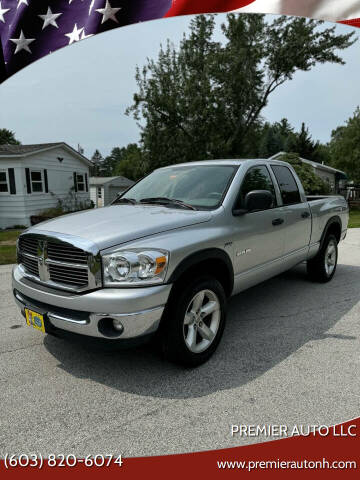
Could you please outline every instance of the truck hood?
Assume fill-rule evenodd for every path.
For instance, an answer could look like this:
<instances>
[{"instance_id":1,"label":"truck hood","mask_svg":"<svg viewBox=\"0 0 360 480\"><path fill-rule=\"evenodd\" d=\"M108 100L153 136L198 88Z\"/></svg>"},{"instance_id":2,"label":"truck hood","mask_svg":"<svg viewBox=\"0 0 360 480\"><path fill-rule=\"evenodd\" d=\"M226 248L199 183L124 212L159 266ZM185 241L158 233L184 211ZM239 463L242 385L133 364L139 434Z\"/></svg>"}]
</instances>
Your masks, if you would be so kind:
<instances>
[{"instance_id":1,"label":"truck hood","mask_svg":"<svg viewBox=\"0 0 360 480\"><path fill-rule=\"evenodd\" d=\"M74 213L43 222L31 228L28 232L54 234L72 235L95 243L100 250L141 238L163 232L209 221L212 217L211 213L206 211L199 211L175 209L154 205L116 205L108 207Z\"/></svg>"}]
</instances>

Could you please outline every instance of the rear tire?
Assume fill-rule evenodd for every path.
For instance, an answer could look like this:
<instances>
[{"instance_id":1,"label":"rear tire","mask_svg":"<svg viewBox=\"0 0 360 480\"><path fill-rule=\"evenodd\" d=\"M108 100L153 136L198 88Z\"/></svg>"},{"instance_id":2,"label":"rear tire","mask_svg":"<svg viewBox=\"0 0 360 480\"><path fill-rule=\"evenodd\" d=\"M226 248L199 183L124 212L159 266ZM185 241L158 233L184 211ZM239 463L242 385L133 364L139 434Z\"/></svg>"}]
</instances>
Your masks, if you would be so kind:
<instances>
[{"instance_id":1,"label":"rear tire","mask_svg":"<svg viewBox=\"0 0 360 480\"><path fill-rule=\"evenodd\" d=\"M315 257L307 262L307 271L309 276L312 280L317 282L324 283L329 282L333 277L335 273L337 265L338 255L338 243L336 237L330 233L325 239L319 251Z\"/></svg>"},{"instance_id":2,"label":"rear tire","mask_svg":"<svg viewBox=\"0 0 360 480\"><path fill-rule=\"evenodd\" d=\"M166 359L179 364L192 367L200 365L208 360L216 350L224 331L226 315L226 296L223 288L219 281L212 277L197 277L192 281L176 286L168 305L166 311L162 326L161 337L162 350Z\"/></svg>"}]
</instances>

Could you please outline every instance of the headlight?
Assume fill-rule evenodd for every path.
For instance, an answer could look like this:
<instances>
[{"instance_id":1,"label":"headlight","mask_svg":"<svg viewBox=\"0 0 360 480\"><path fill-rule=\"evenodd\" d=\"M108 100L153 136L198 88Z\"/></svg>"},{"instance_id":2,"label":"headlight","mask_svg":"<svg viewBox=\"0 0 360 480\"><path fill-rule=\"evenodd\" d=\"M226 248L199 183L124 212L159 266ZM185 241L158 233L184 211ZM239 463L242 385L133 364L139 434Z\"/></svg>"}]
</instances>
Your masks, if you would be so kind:
<instances>
[{"instance_id":1,"label":"headlight","mask_svg":"<svg viewBox=\"0 0 360 480\"><path fill-rule=\"evenodd\" d=\"M104 285L107 286L135 286L163 283L165 277L168 264L169 252L163 250L141 249L130 249L126 250L118 250L102 256Z\"/></svg>"}]
</instances>

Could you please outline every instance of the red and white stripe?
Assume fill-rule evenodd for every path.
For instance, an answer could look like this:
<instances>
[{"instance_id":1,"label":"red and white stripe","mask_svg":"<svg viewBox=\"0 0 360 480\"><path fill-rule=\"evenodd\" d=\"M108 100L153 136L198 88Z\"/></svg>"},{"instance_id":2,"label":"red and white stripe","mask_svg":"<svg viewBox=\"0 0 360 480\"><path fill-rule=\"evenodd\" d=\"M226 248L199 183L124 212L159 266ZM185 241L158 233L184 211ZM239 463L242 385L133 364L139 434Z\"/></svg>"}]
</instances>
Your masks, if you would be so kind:
<instances>
[{"instance_id":1,"label":"red and white stripe","mask_svg":"<svg viewBox=\"0 0 360 480\"><path fill-rule=\"evenodd\" d=\"M281 14L309 17L315 19L341 22L356 26L360 26L360 0L173 0L173 4L167 16L199 13L232 11L260 13Z\"/></svg>"}]
</instances>

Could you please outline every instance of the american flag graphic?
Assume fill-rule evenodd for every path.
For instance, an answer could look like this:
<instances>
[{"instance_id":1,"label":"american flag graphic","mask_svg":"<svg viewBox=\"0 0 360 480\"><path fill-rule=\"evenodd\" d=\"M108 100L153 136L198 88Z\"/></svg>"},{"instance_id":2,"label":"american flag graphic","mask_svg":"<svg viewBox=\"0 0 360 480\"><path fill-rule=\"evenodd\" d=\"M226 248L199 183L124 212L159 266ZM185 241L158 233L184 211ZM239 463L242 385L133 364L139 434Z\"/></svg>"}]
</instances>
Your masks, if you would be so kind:
<instances>
[{"instance_id":1,"label":"american flag graphic","mask_svg":"<svg viewBox=\"0 0 360 480\"><path fill-rule=\"evenodd\" d=\"M0 0L0 37L1 41L0 58L0 82L4 80L25 66L50 53L96 34L118 27L139 22L164 17L171 6L171 0Z\"/></svg>"},{"instance_id":2,"label":"american flag graphic","mask_svg":"<svg viewBox=\"0 0 360 480\"><path fill-rule=\"evenodd\" d=\"M107 30L143 21L187 14L234 11L247 12L278 13L292 15L299 15L347 23L360 27L360 0L0 0L0 83L27 65L61 48Z\"/></svg>"}]
</instances>

